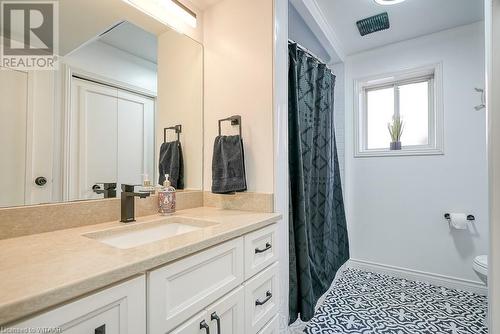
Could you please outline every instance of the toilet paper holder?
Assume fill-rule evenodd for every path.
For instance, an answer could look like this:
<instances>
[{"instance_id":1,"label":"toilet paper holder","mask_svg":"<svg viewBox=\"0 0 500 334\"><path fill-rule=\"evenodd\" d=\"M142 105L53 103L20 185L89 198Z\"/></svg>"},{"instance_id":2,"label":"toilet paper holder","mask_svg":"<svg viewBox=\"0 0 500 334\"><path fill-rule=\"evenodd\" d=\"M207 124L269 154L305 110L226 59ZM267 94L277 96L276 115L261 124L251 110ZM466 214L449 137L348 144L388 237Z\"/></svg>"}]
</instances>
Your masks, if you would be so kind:
<instances>
[{"instance_id":1,"label":"toilet paper holder","mask_svg":"<svg viewBox=\"0 0 500 334\"><path fill-rule=\"evenodd\" d=\"M467 220L473 222L471 221L475 221L475 216L473 215L467 215ZM446 220L450 220L451 219L451 215L449 213L447 213L443 215Z\"/></svg>"}]
</instances>

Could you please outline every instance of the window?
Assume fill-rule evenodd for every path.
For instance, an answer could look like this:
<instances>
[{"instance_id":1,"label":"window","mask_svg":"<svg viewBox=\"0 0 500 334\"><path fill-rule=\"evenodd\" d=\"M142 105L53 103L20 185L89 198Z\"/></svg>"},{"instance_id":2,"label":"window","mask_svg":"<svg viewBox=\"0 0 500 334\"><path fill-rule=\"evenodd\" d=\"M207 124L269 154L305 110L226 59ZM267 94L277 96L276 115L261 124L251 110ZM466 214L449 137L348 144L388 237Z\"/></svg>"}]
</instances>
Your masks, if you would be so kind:
<instances>
[{"instance_id":1,"label":"window","mask_svg":"<svg viewBox=\"0 0 500 334\"><path fill-rule=\"evenodd\" d=\"M441 76L440 65L431 67L356 81L357 97L356 114L357 118L356 145L356 156L411 155L442 154L442 127L441 86ZM403 121L403 130L401 138L401 149L390 149L391 138L388 126L395 118Z\"/></svg>"}]
</instances>

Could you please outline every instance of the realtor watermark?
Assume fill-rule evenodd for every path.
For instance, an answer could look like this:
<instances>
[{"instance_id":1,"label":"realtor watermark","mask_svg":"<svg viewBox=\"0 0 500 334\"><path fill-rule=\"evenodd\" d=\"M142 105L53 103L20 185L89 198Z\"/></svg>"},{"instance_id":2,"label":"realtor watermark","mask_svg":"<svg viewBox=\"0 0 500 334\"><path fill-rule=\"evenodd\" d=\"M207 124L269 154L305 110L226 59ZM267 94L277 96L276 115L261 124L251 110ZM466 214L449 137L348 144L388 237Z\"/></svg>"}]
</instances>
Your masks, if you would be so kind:
<instances>
[{"instance_id":1,"label":"realtor watermark","mask_svg":"<svg viewBox=\"0 0 500 334\"><path fill-rule=\"evenodd\" d=\"M58 5L58 1L26 1L18 0L16 1L0 1L1 15L0 13L1 23L0 67L23 70L57 70L59 18Z\"/></svg>"},{"instance_id":2,"label":"realtor watermark","mask_svg":"<svg viewBox=\"0 0 500 334\"><path fill-rule=\"evenodd\" d=\"M26 328L12 327L10 328L0 327L0 334L22 334L27 333L48 334L55 334L62 333L62 328L56 327L32 327Z\"/></svg>"}]
</instances>

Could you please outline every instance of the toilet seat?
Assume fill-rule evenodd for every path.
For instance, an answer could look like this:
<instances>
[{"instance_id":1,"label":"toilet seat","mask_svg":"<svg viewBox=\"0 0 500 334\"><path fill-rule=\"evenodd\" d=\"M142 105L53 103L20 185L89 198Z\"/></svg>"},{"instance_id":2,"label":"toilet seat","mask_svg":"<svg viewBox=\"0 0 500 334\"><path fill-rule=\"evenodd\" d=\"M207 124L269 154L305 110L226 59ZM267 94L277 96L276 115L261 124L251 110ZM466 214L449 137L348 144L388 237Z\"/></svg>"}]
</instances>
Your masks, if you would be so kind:
<instances>
[{"instance_id":1,"label":"toilet seat","mask_svg":"<svg viewBox=\"0 0 500 334\"><path fill-rule=\"evenodd\" d=\"M473 262L473 266L476 271L486 276L488 275L488 268L487 257L486 255L483 255L476 257Z\"/></svg>"}]
</instances>

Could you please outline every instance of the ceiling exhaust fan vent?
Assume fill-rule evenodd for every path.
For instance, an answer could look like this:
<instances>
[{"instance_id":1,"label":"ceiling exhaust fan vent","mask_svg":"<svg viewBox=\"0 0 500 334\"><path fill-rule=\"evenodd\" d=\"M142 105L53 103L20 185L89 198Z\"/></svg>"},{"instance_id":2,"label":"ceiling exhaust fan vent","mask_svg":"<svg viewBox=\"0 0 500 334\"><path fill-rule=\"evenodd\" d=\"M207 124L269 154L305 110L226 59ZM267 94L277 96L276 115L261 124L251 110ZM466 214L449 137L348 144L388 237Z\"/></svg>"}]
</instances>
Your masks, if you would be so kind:
<instances>
[{"instance_id":1,"label":"ceiling exhaust fan vent","mask_svg":"<svg viewBox=\"0 0 500 334\"><path fill-rule=\"evenodd\" d=\"M361 36L363 36L379 31L389 29L390 27L389 17L387 12L379 14L356 22L358 28Z\"/></svg>"}]
</instances>

